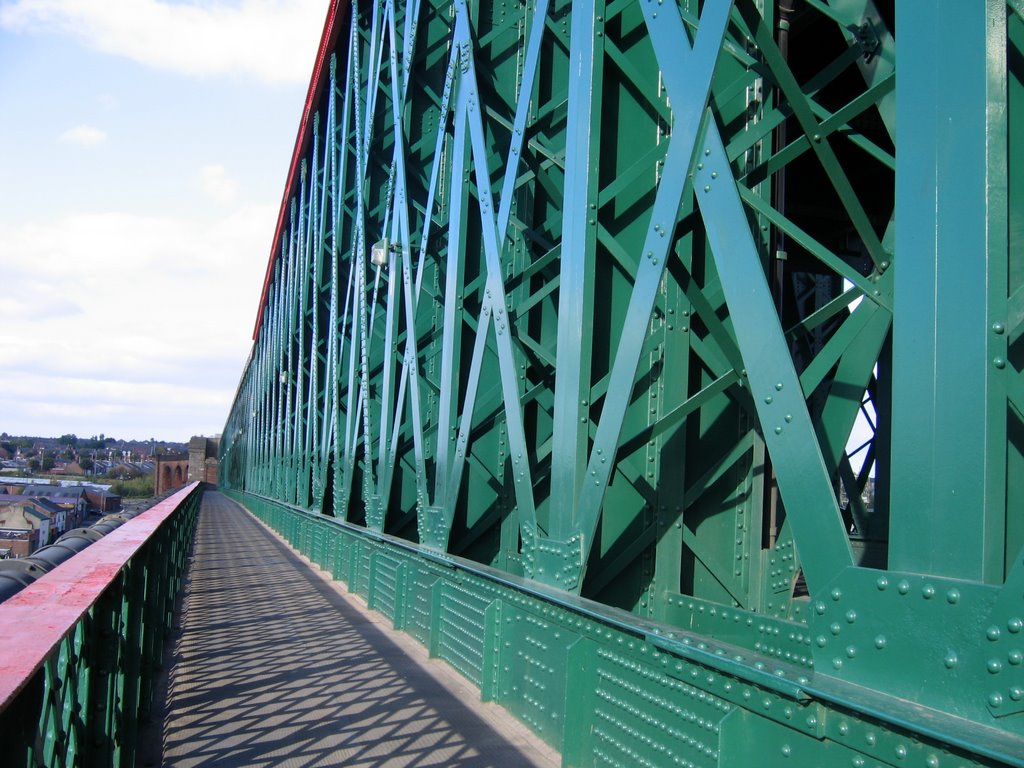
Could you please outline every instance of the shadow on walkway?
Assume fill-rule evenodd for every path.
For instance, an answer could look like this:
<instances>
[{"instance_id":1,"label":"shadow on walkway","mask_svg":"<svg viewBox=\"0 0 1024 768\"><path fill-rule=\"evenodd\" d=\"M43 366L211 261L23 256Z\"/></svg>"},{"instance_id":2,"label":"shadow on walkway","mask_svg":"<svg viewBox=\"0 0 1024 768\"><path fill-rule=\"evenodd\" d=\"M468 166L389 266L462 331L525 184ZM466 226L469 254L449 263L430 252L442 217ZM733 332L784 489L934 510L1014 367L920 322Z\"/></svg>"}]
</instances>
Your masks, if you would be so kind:
<instances>
[{"instance_id":1,"label":"shadow on walkway","mask_svg":"<svg viewBox=\"0 0 1024 768\"><path fill-rule=\"evenodd\" d=\"M206 493L199 518L193 564L182 607L181 626L169 674L162 761L166 766L459 766L465 768L534 765L533 755L471 709L480 701L462 702L280 541L235 504L215 491Z\"/></svg>"}]
</instances>

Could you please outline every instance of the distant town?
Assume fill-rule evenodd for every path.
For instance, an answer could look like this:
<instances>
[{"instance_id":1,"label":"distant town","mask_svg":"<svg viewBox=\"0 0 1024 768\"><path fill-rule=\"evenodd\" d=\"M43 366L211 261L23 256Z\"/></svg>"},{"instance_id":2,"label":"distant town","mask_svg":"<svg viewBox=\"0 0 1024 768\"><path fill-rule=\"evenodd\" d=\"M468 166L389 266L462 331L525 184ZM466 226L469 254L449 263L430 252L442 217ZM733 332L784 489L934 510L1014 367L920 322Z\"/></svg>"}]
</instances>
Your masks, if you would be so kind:
<instances>
[{"instance_id":1,"label":"distant town","mask_svg":"<svg viewBox=\"0 0 1024 768\"><path fill-rule=\"evenodd\" d=\"M51 543L68 532L129 508L145 506L156 497L172 491L194 480L216 483L219 437L194 437L188 442L122 440L102 434L84 438L69 433L56 437L13 436L3 432L0 436L0 559L22 558Z\"/></svg>"}]
</instances>

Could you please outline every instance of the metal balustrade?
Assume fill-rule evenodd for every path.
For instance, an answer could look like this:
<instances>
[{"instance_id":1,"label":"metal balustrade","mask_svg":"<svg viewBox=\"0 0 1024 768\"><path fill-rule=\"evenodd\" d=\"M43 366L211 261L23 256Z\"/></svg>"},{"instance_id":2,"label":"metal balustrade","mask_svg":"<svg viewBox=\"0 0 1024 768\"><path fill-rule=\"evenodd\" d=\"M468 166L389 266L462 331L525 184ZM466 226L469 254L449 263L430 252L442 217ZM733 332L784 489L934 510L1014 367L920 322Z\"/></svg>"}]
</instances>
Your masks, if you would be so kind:
<instances>
[{"instance_id":1,"label":"metal balustrade","mask_svg":"<svg viewBox=\"0 0 1024 768\"><path fill-rule=\"evenodd\" d=\"M690 609L721 628L715 638L700 626L686 628L646 619L470 561L444 554L268 498L237 492L226 492L298 550L391 620L393 627L412 636L480 688L482 700L500 703L562 754L564 765L732 766L781 764L778 760L792 757L798 766L840 765L874 753L878 760L853 765L987 766L1022 763L1021 741L1012 734L881 691L874 691L810 672L801 659L775 652L772 641L751 648L744 635L752 631L772 639L786 624L696 599Z\"/></svg>"},{"instance_id":2,"label":"metal balustrade","mask_svg":"<svg viewBox=\"0 0 1024 768\"><path fill-rule=\"evenodd\" d=\"M125 524L48 573L0 605L0 728L4 766L133 766L138 748L138 726L150 717L156 676L159 672L174 605L185 568L202 490L201 483L193 483Z\"/></svg>"}]
</instances>

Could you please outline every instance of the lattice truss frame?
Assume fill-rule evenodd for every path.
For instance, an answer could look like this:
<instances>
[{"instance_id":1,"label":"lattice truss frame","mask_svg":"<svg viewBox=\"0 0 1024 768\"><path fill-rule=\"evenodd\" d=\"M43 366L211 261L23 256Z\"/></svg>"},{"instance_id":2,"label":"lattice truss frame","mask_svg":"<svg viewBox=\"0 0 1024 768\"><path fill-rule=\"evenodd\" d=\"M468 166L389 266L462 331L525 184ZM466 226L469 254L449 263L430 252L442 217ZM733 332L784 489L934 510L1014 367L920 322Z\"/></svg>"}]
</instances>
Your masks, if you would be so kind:
<instances>
[{"instance_id":1,"label":"lattice truss frame","mask_svg":"<svg viewBox=\"0 0 1024 768\"><path fill-rule=\"evenodd\" d=\"M895 18L908 28L928 10L923 0L880 11L873 0L805 0L790 20L759 1L513 0L381 0L348 8L278 244L256 341L225 430L222 477L233 488L306 507L661 621L720 635L807 666L824 663L859 683L873 680L835 640L810 647L832 612L820 599L870 589L879 571L894 584L903 570L952 579L968 579L990 611L1004 581L1024 580L1017 554L1024 540L1019 508L1024 460L1021 333L1021 142L1008 128L1021 105L1022 8L1018 0L986 0L965 20L937 22L906 45L907 79L941 78L954 64L914 58L942 36L966 35L965 97L936 111L976 108L981 117L956 137L942 137L909 96L897 102ZM969 277L944 268L957 245L940 235L923 257L904 256L927 226L913 174L927 171L926 147L961 139L976 145L982 168L963 180L932 164L930 179L956 202L955 185L980 183L982 211L948 213L978 238ZM953 300L936 292L931 306L916 296L928 279L938 286L967 280L969 333L940 328ZM963 498L918 503L922 471L979 476ZM984 415L963 427L982 458L967 457L937 413L952 404ZM822 38L815 56L789 54L777 32L790 23ZM723 628L713 618L719 605L768 617L758 631ZM971 349L981 377L961 382L948 349ZM898 112L912 143L923 135L921 152L895 150ZM964 339L917 351L926 332ZM951 526L932 536L923 559L915 535ZM992 696L975 703L979 719L993 713ZM876 487L873 507L861 499L870 475ZM895 209L918 223L895 230Z\"/></svg>"}]
</instances>

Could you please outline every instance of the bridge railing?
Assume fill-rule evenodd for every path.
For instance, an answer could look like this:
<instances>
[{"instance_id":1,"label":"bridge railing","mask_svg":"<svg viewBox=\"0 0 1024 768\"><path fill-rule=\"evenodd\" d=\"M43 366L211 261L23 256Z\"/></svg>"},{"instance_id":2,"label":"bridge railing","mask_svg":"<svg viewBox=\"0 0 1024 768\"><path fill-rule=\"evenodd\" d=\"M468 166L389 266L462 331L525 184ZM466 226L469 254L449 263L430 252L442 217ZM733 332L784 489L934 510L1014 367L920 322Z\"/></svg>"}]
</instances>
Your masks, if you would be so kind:
<instances>
[{"instance_id":1,"label":"bridge railing","mask_svg":"<svg viewBox=\"0 0 1024 768\"><path fill-rule=\"evenodd\" d=\"M153 690L187 557L203 485L195 482L117 529L0 605L0 727L5 765L80 765L133 766L138 743L138 724L148 719L153 699Z\"/></svg>"}]
</instances>

